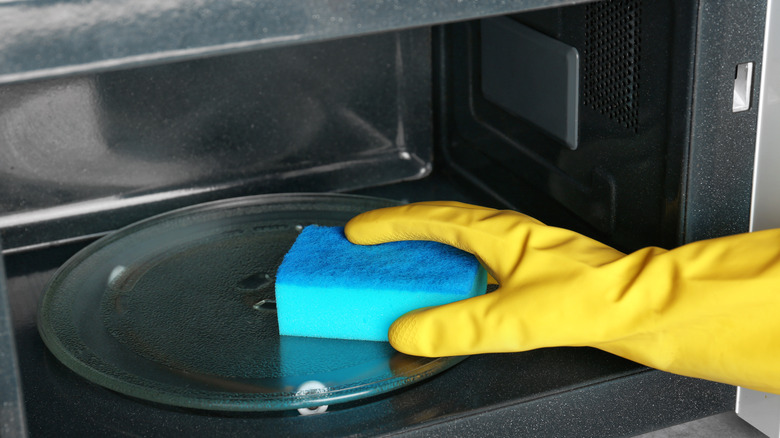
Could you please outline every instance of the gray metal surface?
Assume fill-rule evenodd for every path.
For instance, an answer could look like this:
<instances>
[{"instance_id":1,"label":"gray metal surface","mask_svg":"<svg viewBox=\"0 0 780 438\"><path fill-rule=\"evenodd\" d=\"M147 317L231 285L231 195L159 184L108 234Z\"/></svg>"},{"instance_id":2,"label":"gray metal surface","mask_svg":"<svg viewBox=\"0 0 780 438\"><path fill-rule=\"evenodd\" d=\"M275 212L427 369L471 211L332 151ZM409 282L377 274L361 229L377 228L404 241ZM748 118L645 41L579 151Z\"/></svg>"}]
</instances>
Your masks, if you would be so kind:
<instances>
[{"instance_id":1,"label":"gray metal surface","mask_svg":"<svg viewBox=\"0 0 780 438\"><path fill-rule=\"evenodd\" d=\"M750 221L750 231L756 231L780 227L780 159L780 94L780 1L770 0L767 3L767 17L762 70L759 72L761 85L758 104L758 121L755 148L755 163ZM757 428L773 436L778 436L778 424L780 424L779 395L740 389L740 395L737 400L737 411L740 416Z\"/></svg>"},{"instance_id":2,"label":"gray metal surface","mask_svg":"<svg viewBox=\"0 0 780 438\"><path fill-rule=\"evenodd\" d=\"M6 286L6 277L3 259L0 255L0 437L7 438L25 437L27 433L21 388L21 381L19 373L13 326L8 299L8 294ZM0 244L0 254L2 248Z\"/></svg>"},{"instance_id":3,"label":"gray metal surface","mask_svg":"<svg viewBox=\"0 0 780 438\"><path fill-rule=\"evenodd\" d=\"M733 387L675 375L653 370L623 378L571 390L545 394L527 402L494 406L478 415L456 417L447 422L426 425L410 430L405 436L417 438L448 437L471 438L500 437L554 438L609 437L627 437L690 421L682 418L703 418L723 412L725 406L733 401Z\"/></svg>"},{"instance_id":4,"label":"gray metal surface","mask_svg":"<svg viewBox=\"0 0 780 438\"><path fill-rule=\"evenodd\" d=\"M758 123L755 148L756 147L750 231L780 227L780 167L780 108L780 5L775 1L770 0L765 40L763 68L761 72L761 86L758 109Z\"/></svg>"},{"instance_id":5,"label":"gray metal surface","mask_svg":"<svg viewBox=\"0 0 780 438\"><path fill-rule=\"evenodd\" d=\"M765 438L765 435L741 419L733 412L726 412L698 420L643 434L635 437L638 438L702 438L721 437L744 438Z\"/></svg>"},{"instance_id":6,"label":"gray metal surface","mask_svg":"<svg viewBox=\"0 0 780 438\"><path fill-rule=\"evenodd\" d=\"M307 191L343 191L423 176L429 169L432 155L430 29L421 28L338 40L94 74L0 86L0 229L7 250L108 231L160 212L206 200L260 193Z\"/></svg>"},{"instance_id":7,"label":"gray metal surface","mask_svg":"<svg viewBox=\"0 0 780 438\"><path fill-rule=\"evenodd\" d=\"M577 148L578 137L579 83L580 72L579 53L577 49L505 17L498 17L481 21L481 60L482 90L486 98L512 113L533 123L564 143L572 150Z\"/></svg>"},{"instance_id":8,"label":"gray metal surface","mask_svg":"<svg viewBox=\"0 0 780 438\"><path fill-rule=\"evenodd\" d=\"M745 111L733 112L733 89L737 64L754 61L756 70L760 72L766 11L766 2L731 2L703 0L700 5L696 59L690 153L687 174L688 180L684 203L686 208L683 240L687 242L748 231L749 227L756 127L758 111L756 105ZM755 84L753 102L761 84Z\"/></svg>"},{"instance_id":9,"label":"gray metal surface","mask_svg":"<svg viewBox=\"0 0 780 438\"><path fill-rule=\"evenodd\" d=\"M416 27L540 8L580 3L588 0L393 0L368 2L356 0L313 0L290 2L283 0L245 1L241 0L102 0L85 2L62 0L45 0L39 1L11 0L0 2L0 83L127 67L320 40Z\"/></svg>"}]
</instances>

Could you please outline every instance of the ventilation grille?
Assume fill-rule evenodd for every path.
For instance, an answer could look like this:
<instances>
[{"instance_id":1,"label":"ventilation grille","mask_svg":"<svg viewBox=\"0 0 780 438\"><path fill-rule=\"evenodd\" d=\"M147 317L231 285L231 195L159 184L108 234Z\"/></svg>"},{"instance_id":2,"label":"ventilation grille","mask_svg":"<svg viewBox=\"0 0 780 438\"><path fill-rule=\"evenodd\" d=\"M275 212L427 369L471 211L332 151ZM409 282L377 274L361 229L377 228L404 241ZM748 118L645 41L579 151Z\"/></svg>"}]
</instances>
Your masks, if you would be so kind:
<instances>
[{"instance_id":1,"label":"ventilation grille","mask_svg":"<svg viewBox=\"0 0 780 438\"><path fill-rule=\"evenodd\" d=\"M640 32L642 0L604 0L586 6L585 46L583 56L583 100L585 105L590 107L631 131L638 132L639 124L639 107L638 109L641 40Z\"/></svg>"}]
</instances>

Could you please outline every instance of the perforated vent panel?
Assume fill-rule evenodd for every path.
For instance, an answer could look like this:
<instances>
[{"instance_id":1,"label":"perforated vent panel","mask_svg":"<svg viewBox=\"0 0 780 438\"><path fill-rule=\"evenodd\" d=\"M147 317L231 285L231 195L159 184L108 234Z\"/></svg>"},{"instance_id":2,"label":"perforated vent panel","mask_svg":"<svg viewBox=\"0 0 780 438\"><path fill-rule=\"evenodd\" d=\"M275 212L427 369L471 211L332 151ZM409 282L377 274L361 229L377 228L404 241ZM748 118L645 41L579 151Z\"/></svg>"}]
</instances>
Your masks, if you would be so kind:
<instances>
[{"instance_id":1,"label":"perforated vent panel","mask_svg":"<svg viewBox=\"0 0 780 438\"><path fill-rule=\"evenodd\" d=\"M642 0L605 0L587 5L586 9L585 46L583 52L583 103L599 112L629 130L637 133L639 126L639 84L641 49L640 29Z\"/></svg>"}]
</instances>

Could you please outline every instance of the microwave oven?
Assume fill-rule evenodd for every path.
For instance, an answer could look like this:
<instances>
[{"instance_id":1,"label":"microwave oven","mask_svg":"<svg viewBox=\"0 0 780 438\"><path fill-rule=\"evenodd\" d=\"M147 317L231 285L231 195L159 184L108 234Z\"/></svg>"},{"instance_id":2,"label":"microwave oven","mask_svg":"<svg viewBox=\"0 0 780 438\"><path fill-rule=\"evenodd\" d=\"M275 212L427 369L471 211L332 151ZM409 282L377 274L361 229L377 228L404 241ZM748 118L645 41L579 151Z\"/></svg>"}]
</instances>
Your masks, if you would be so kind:
<instances>
[{"instance_id":1,"label":"microwave oven","mask_svg":"<svg viewBox=\"0 0 780 438\"><path fill-rule=\"evenodd\" d=\"M671 247L702 239L780 225L773 201L774 57L772 2L607 0L417 1L226 1L84 2L0 1L0 233L5 271L1 271L0 383L2 428L10 436L218 435L427 436L629 436L735 409L736 387L668 374L589 348L559 348L471 357L436 375L392 391L335 404L323 415L302 416L290 411L241 412L195 408L127 394L83 376L47 349L37 329L40 299L58 268L106 234L153 216L195 205L225 205L233 200L302 199L315 204L356 196L403 202L447 199L522 211L549 224L570 228L627 251L649 245ZM151 313L138 324L153 328L163 323Z\"/></svg>"}]
</instances>

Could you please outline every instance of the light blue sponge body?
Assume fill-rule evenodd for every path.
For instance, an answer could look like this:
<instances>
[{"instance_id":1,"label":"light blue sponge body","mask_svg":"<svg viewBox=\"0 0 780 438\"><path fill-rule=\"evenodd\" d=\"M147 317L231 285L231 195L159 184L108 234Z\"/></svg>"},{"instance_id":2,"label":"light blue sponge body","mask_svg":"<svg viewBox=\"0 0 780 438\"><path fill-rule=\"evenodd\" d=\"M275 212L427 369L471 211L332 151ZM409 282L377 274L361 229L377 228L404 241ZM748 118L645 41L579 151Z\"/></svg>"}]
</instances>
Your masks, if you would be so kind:
<instances>
[{"instance_id":1,"label":"light blue sponge body","mask_svg":"<svg viewBox=\"0 0 780 438\"><path fill-rule=\"evenodd\" d=\"M370 246L354 245L346 239L343 227L328 227L312 225L304 228L278 269L275 282L277 312L280 335L379 341L388 341L387 332L393 321L405 313L418 308L445 304L485 293L487 274L472 254L437 242L414 241L394 242Z\"/></svg>"}]
</instances>

